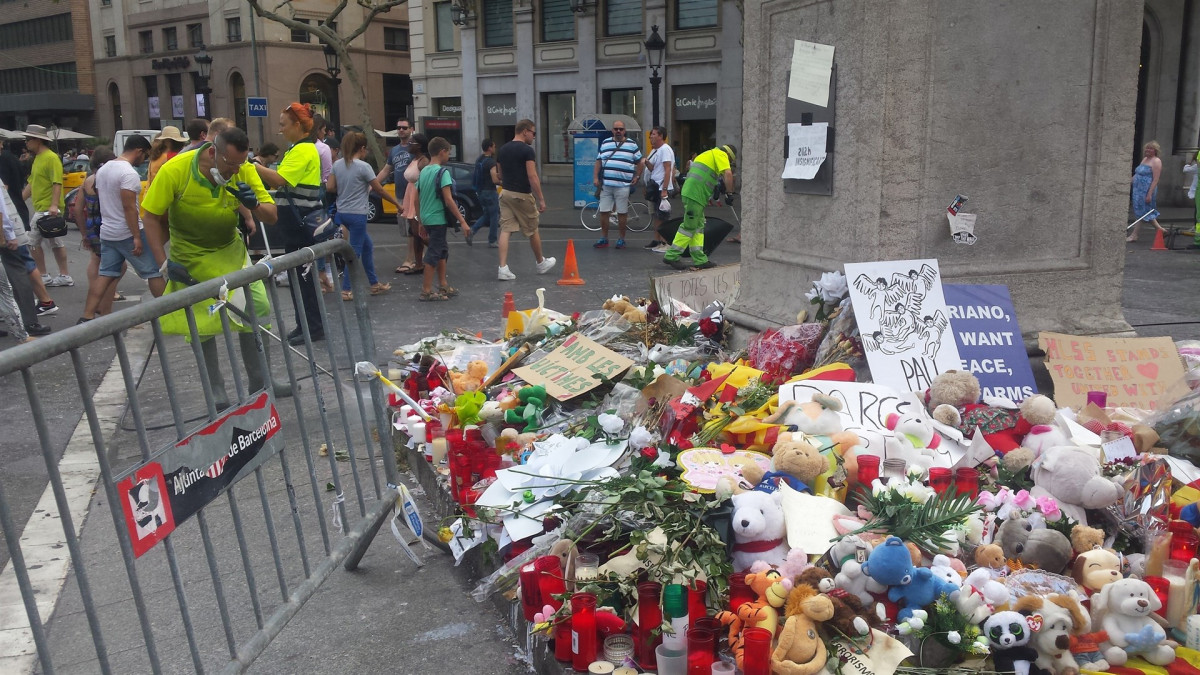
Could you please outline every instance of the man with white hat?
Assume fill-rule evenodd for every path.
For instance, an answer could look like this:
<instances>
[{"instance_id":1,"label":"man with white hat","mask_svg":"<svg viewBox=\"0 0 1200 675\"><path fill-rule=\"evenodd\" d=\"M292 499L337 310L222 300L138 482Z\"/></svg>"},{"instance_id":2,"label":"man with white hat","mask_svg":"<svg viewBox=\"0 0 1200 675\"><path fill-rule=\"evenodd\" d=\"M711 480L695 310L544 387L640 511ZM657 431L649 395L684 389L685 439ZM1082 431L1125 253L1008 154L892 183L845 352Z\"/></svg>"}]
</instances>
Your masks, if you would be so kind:
<instances>
[{"instance_id":1,"label":"man with white hat","mask_svg":"<svg viewBox=\"0 0 1200 675\"><path fill-rule=\"evenodd\" d=\"M23 192L25 199L32 197L34 211L30 225L30 248L45 286L73 286L74 282L69 273L67 251L61 237L48 238L60 273L53 277L48 276L42 246L44 238L37 226L38 221L47 216L60 216L64 206L63 177L63 168L61 160L51 148L52 141L43 125L29 125L24 133L27 149L35 155L28 183Z\"/></svg>"}]
</instances>

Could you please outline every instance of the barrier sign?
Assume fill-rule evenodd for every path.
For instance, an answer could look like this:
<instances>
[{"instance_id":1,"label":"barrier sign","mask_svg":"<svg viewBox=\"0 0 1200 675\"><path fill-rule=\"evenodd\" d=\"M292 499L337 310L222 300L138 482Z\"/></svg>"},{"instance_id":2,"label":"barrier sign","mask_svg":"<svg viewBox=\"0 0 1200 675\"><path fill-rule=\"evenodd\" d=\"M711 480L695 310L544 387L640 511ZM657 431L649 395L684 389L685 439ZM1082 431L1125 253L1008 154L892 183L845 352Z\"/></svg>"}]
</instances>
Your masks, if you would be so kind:
<instances>
[{"instance_id":1,"label":"barrier sign","mask_svg":"<svg viewBox=\"0 0 1200 675\"><path fill-rule=\"evenodd\" d=\"M173 445L160 451L149 460L118 478L116 487L132 543L135 556L139 557L169 535L175 528L282 449L283 443L280 432L280 419L271 395L264 390L251 402L234 409Z\"/></svg>"}]
</instances>

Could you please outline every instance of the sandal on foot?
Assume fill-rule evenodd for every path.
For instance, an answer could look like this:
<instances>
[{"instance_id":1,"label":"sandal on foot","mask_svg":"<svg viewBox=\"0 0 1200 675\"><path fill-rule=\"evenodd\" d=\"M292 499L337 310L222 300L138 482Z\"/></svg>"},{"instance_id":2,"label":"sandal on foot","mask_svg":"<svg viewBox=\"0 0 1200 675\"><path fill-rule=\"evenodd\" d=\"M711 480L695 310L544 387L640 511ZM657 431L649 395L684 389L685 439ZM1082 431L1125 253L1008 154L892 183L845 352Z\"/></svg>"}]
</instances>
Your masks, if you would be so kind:
<instances>
[{"instance_id":1,"label":"sandal on foot","mask_svg":"<svg viewBox=\"0 0 1200 675\"><path fill-rule=\"evenodd\" d=\"M400 266L394 269L396 274L409 274L415 267L414 263L409 262L405 262Z\"/></svg>"},{"instance_id":2,"label":"sandal on foot","mask_svg":"<svg viewBox=\"0 0 1200 675\"><path fill-rule=\"evenodd\" d=\"M331 280L328 275L324 274L319 276L321 289L325 293L330 293L334 291L334 288Z\"/></svg>"},{"instance_id":3,"label":"sandal on foot","mask_svg":"<svg viewBox=\"0 0 1200 675\"><path fill-rule=\"evenodd\" d=\"M438 292L444 295L448 298L456 297L460 292L455 288L450 286L444 286L439 288Z\"/></svg>"},{"instance_id":4,"label":"sandal on foot","mask_svg":"<svg viewBox=\"0 0 1200 675\"><path fill-rule=\"evenodd\" d=\"M370 295L378 295L386 292L391 289L391 285L387 283L378 282L370 287Z\"/></svg>"},{"instance_id":5,"label":"sandal on foot","mask_svg":"<svg viewBox=\"0 0 1200 675\"><path fill-rule=\"evenodd\" d=\"M342 291L341 296L343 301L353 301L354 297L352 291Z\"/></svg>"},{"instance_id":6,"label":"sandal on foot","mask_svg":"<svg viewBox=\"0 0 1200 675\"><path fill-rule=\"evenodd\" d=\"M402 274L411 275L423 274L425 267L423 264L418 266L410 268L410 269Z\"/></svg>"},{"instance_id":7,"label":"sandal on foot","mask_svg":"<svg viewBox=\"0 0 1200 675\"><path fill-rule=\"evenodd\" d=\"M448 297L439 292L433 291L428 292L422 292L419 297L419 300L423 302L436 301L445 301L449 299Z\"/></svg>"}]
</instances>

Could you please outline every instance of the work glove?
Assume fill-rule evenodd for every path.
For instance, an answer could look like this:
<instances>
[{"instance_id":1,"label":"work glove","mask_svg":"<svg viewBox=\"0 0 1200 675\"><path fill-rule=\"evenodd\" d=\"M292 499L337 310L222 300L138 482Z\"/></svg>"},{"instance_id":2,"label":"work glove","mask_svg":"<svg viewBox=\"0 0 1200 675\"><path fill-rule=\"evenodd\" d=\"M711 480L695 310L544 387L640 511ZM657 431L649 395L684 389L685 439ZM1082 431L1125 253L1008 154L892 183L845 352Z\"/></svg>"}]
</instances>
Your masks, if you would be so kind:
<instances>
[{"instance_id":1,"label":"work glove","mask_svg":"<svg viewBox=\"0 0 1200 675\"><path fill-rule=\"evenodd\" d=\"M725 203L729 206L733 205L736 193L726 193L724 197Z\"/></svg>"},{"instance_id":2,"label":"work glove","mask_svg":"<svg viewBox=\"0 0 1200 675\"><path fill-rule=\"evenodd\" d=\"M259 201L252 186L244 182L236 182L236 188L231 184L226 185L225 189L239 201L244 206L248 209L253 210L259 206Z\"/></svg>"}]
</instances>

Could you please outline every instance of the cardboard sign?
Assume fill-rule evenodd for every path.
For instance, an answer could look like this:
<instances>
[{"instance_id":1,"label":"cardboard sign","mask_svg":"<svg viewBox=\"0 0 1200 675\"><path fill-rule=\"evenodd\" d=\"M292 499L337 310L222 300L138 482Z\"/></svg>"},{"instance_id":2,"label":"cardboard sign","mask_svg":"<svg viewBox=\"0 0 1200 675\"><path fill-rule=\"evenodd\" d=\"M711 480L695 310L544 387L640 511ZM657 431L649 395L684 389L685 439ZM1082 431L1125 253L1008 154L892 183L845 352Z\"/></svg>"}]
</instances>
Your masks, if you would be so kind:
<instances>
[{"instance_id":1,"label":"cardboard sign","mask_svg":"<svg viewBox=\"0 0 1200 675\"><path fill-rule=\"evenodd\" d=\"M667 308L671 306L670 300L676 300L699 312L714 301L720 301L727 306L734 302L738 294L740 282L740 263L695 271L656 277L652 281L654 295L660 307Z\"/></svg>"},{"instance_id":2,"label":"cardboard sign","mask_svg":"<svg viewBox=\"0 0 1200 675\"><path fill-rule=\"evenodd\" d=\"M829 652L825 667L818 675L825 675L858 673L876 675L891 675L896 672L901 662L914 655L902 642L878 630L872 629L869 647L865 653L858 645L852 644L844 638L836 638L830 641Z\"/></svg>"},{"instance_id":3,"label":"cardboard sign","mask_svg":"<svg viewBox=\"0 0 1200 675\"><path fill-rule=\"evenodd\" d=\"M952 285L943 286L950 322L962 362L961 369L972 373L979 379L983 396L1000 396L1018 402L1037 393L1036 385L1008 289L1002 285Z\"/></svg>"},{"instance_id":4,"label":"cardboard sign","mask_svg":"<svg viewBox=\"0 0 1200 675\"><path fill-rule=\"evenodd\" d=\"M270 393L263 391L252 402L234 409L181 440L155 454L152 458L119 477L116 485L135 556L139 557L169 535L175 528L283 448L279 416Z\"/></svg>"},{"instance_id":5,"label":"cardboard sign","mask_svg":"<svg viewBox=\"0 0 1200 675\"><path fill-rule=\"evenodd\" d=\"M949 317L943 294L937 260L883 261L845 264L845 272L850 281L849 292L864 349L874 382L903 391L919 391L929 388L934 378L943 371L960 368L959 350L949 331Z\"/></svg>"},{"instance_id":6,"label":"cardboard sign","mask_svg":"<svg viewBox=\"0 0 1200 675\"><path fill-rule=\"evenodd\" d=\"M604 347L584 336L573 334L561 346L539 361L529 366L524 366L513 371L516 375L532 385L543 385L549 395L558 400L565 401L588 391L599 385L602 380L593 376L598 374L608 379L614 379L633 365L633 361Z\"/></svg>"},{"instance_id":7,"label":"cardboard sign","mask_svg":"<svg viewBox=\"0 0 1200 675\"><path fill-rule=\"evenodd\" d=\"M1045 332L1039 334L1039 346L1046 352L1045 363L1055 385L1054 400L1060 406L1083 407L1088 391L1103 391L1107 393L1107 406L1112 407L1132 407L1150 411L1172 402L1189 391L1184 380L1185 372L1175 346L1170 337L1138 338L1109 338L1087 337Z\"/></svg>"},{"instance_id":8,"label":"cardboard sign","mask_svg":"<svg viewBox=\"0 0 1200 675\"><path fill-rule=\"evenodd\" d=\"M779 387L778 400L781 405L787 401L807 402L811 400L813 395L817 393L828 395L841 401L843 408L838 414L843 418L843 429L857 431L861 429L891 435L884 422L891 413L903 415L906 411L919 412L923 409L910 395L902 394L887 386L869 383L826 381L812 379L786 383Z\"/></svg>"}]
</instances>

